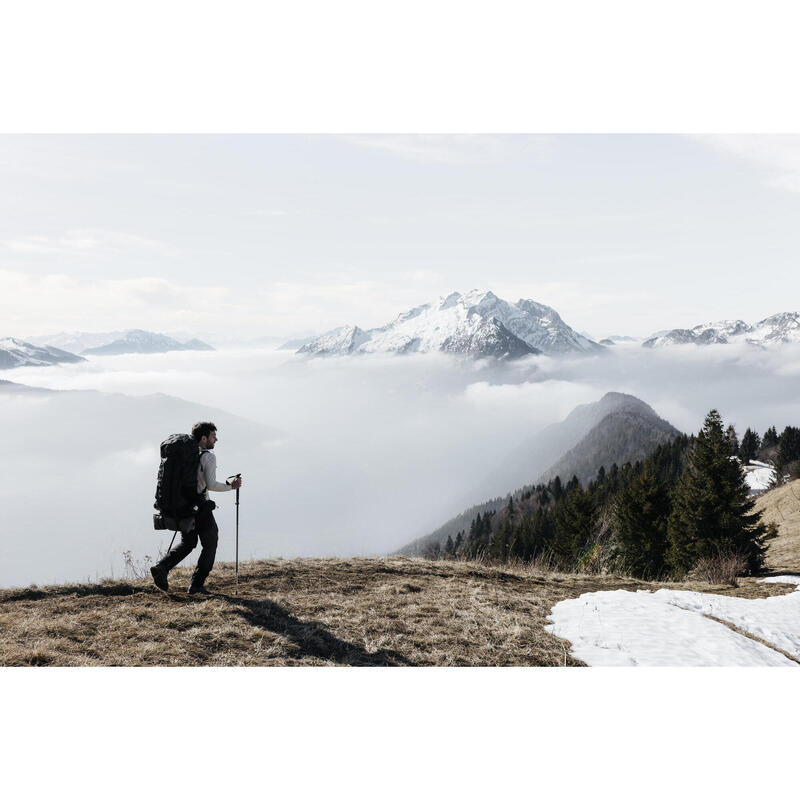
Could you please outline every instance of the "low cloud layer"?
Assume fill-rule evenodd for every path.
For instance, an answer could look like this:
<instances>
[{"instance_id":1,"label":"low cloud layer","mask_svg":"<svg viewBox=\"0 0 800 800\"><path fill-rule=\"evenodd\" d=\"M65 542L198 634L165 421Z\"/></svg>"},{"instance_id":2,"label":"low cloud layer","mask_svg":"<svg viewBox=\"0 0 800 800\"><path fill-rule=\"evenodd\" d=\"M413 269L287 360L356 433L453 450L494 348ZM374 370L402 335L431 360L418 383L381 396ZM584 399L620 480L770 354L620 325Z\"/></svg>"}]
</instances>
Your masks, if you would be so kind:
<instances>
[{"instance_id":1,"label":"low cloud layer","mask_svg":"<svg viewBox=\"0 0 800 800\"><path fill-rule=\"evenodd\" d=\"M608 391L630 392L651 404L660 415L687 433L698 429L706 412L714 406L740 430L798 423L796 399L800 391L800 348L769 351L721 346L647 351L639 347L619 347L603 357L561 360L539 357L503 364L455 360L441 355L305 360L283 352L244 350L95 358L86 363L50 368L23 368L2 373L6 380L73 392L19 394L0 391L4 428L4 454L13 477L0 488L5 523L0 544L0 585L55 582L121 573L123 551L154 556L170 539L152 530L150 517L160 439L208 415L220 425L217 454L221 473L244 472L240 550L244 557L341 556L387 553L428 532L472 503L509 491L537 476L525 473L511 479L500 467L540 429L564 418L577 404L595 401ZM219 496L220 559L233 558L233 495Z\"/></svg>"}]
</instances>

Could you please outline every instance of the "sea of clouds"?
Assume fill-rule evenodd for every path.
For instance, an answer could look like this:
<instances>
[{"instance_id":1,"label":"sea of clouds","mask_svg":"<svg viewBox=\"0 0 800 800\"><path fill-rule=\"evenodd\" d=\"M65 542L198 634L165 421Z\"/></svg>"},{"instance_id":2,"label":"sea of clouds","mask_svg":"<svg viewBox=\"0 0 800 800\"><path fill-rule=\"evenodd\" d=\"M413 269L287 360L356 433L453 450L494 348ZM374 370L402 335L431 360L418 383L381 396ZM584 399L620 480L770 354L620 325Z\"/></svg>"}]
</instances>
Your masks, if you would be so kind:
<instances>
[{"instance_id":1,"label":"sea of clouds","mask_svg":"<svg viewBox=\"0 0 800 800\"><path fill-rule=\"evenodd\" d=\"M0 535L0 586L12 586L124 575L123 553L129 551L135 561L156 556L172 536L152 531L151 515L160 441L172 432L187 431L200 418L209 417L219 425L218 464L222 477L242 471L240 550L242 557L349 556L388 553L427 533L468 506L533 481L545 466L536 462L535 432L564 418L576 405L597 400L607 391L631 392L683 431L696 431L713 406L742 433L748 425L762 432L770 425L800 424L796 402L800 392L800 347L766 351L729 345L700 348L690 346L653 351L622 345L601 357L565 359L530 358L508 363L462 360L439 354L305 359L284 351L249 349L101 357L80 364L4 371L1 378L58 392L0 392L5 466L0 495L4 523ZM233 493L216 496L221 535L218 559L233 559ZM531 471L510 477L499 468L526 441L531 442Z\"/></svg>"}]
</instances>

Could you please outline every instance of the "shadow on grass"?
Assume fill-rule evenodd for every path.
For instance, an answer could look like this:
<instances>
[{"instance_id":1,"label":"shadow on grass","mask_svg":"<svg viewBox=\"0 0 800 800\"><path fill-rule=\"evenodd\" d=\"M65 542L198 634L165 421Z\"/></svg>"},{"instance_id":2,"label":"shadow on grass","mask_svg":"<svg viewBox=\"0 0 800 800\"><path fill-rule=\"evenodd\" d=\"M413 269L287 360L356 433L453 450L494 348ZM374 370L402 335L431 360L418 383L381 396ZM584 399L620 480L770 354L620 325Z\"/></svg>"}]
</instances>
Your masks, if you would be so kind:
<instances>
[{"instance_id":1,"label":"shadow on grass","mask_svg":"<svg viewBox=\"0 0 800 800\"><path fill-rule=\"evenodd\" d=\"M49 588L44 590L29 588L18 590L6 590L0 593L0 602L9 602L35 600L49 598L73 596L77 597L94 596L128 596L141 593L145 591L152 593L151 587L144 588L123 582L116 581L108 584L89 584L71 585L55 588Z\"/></svg>"},{"instance_id":2,"label":"shadow on grass","mask_svg":"<svg viewBox=\"0 0 800 800\"><path fill-rule=\"evenodd\" d=\"M338 638L327 631L322 623L302 621L271 600L252 600L221 594L215 596L227 601L235 612L252 625L283 636L293 642L299 651L298 655L308 655L350 666L412 666L411 662L394 650L382 649L372 653L361 647Z\"/></svg>"}]
</instances>

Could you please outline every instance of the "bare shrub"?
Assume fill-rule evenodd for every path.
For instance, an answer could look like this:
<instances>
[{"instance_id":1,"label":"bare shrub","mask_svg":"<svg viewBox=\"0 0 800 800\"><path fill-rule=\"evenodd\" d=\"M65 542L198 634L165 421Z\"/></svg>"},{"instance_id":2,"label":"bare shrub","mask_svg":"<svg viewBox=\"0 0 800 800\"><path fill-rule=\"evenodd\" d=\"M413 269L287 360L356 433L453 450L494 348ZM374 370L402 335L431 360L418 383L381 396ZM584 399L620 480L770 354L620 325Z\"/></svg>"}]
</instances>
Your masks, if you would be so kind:
<instances>
[{"instance_id":1,"label":"bare shrub","mask_svg":"<svg viewBox=\"0 0 800 800\"><path fill-rule=\"evenodd\" d=\"M748 567L748 560L743 554L722 551L714 555L700 559L693 571L694 576L698 579L706 581L712 584L737 586L736 577L746 574Z\"/></svg>"},{"instance_id":2,"label":"bare shrub","mask_svg":"<svg viewBox=\"0 0 800 800\"><path fill-rule=\"evenodd\" d=\"M141 579L149 576L153 561L151 557L146 554L143 559L135 559L131 550L123 551L123 556L125 571L125 578L129 580Z\"/></svg>"}]
</instances>

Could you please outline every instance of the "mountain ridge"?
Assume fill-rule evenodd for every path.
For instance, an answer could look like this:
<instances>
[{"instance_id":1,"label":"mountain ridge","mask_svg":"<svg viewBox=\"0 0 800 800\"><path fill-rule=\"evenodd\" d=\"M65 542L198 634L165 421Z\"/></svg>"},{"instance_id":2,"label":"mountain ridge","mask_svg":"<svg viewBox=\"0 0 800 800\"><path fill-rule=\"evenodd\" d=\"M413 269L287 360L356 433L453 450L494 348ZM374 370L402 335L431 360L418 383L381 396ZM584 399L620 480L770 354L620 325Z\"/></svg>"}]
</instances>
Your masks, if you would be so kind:
<instances>
[{"instance_id":1,"label":"mountain ridge","mask_svg":"<svg viewBox=\"0 0 800 800\"><path fill-rule=\"evenodd\" d=\"M741 342L760 347L800 343L800 312L780 312L769 316L751 325L742 320L724 320L696 325L690 329L678 328L657 332L643 342L642 346L650 349L685 344L705 345Z\"/></svg>"},{"instance_id":2,"label":"mountain ridge","mask_svg":"<svg viewBox=\"0 0 800 800\"><path fill-rule=\"evenodd\" d=\"M515 305L503 300L490 291L473 290L465 295L456 291L433 302L422 304L400 314L388 324L366 330L354 325L340 327L312 339L297 350L298 354L314 356L377 353L443 352L477 357L516 358L528 355L560 355L602 353L606 348L572 330L554 309L532 300L520 299Z\"/></svg>"},{"instance_id":3,"label":"mountain ridge","mask_svg":"<svg viewBox=\"0 0 800 800\"><path fill-rule=\"evenodd\" d=\"M86 360L82 357L51 346L41 346L13 337L0 338L0 369L11 369L24 366L50 366L65 363L76 363Z\"/></svg>"}]
</instances>

